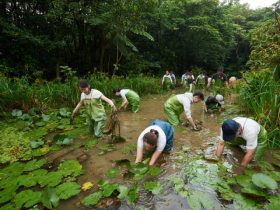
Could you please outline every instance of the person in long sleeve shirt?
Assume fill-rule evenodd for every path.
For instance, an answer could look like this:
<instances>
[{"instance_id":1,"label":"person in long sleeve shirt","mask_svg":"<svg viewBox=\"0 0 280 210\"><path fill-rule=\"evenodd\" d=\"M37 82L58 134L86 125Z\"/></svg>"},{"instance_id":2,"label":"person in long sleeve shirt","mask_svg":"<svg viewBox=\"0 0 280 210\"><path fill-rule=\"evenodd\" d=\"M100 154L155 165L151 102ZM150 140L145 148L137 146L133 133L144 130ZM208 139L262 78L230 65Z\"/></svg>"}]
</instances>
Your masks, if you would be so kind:
<instances>
[{"instance_id":1,"label":"person in long sleeve shirt","mask_svg":"<svg viewBox=\"0 0 280 210\"><path fill-rule=\"evenodd\" d=\"M164 112L166 117L171 125L179 125L180 119L180 115L184 112L189 121L190 125L196 130L197 130L197 128L191 116L191 104L194 103L198 103L199 101L204 100L204 96L201 92L197 92L195 93L188 93L176 95L173 94L164 104Z\"/></svg>"},{"instance_id":2,"label":"person in long sleeve shirt","mask_svg":"<svg viewBox=\"0 0 280 210\"><path fill-rule=\"evenodd\" d=\"M172 84L173 86L173 82L171 77L168 71L166 71L166 73L163 77L162 82L162 86L163 86L165 90L170 90L171 86Z\"/></svg>"}]
</instances>

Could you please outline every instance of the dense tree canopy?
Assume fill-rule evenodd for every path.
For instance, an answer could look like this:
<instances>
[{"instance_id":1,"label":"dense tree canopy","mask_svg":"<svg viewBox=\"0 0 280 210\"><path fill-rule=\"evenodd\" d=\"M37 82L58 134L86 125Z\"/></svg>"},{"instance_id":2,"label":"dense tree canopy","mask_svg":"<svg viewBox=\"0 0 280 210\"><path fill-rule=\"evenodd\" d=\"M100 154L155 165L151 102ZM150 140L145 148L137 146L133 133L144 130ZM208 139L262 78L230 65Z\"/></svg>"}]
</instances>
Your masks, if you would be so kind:
<instances>
[{"instance_id":1,"label":"dense tree canopy","mask_svg":"<svg viewBox=\"0 0 280 210\"><path fill-rule=\"evenodd\" d=\"M178 75L190 69L199 68L209 72L215 71L217 67L224 66L228 74L235 75L241 70L245 70L252 49L250 46L250 35L265 23L274 27L276 14L280 9L275 6L254 10L249 9L248 4L240 4L238 0L225 1L222 3L218 0L98 0L91 1L87 0L76 1L72 0L28 0L24 1L6 0L1 2L0 17L0 64L1 71L12 76L43 73L46 78L60 77L60 66L69 66L77 71L81 75L94 70L105 72L111 75L123 75L145 73L160 74L167 70L174 70ZM255 44L257 40L255 35L251 45ZM260 39L265 39L261 35L260 31Z\"/></svg>"}]
</instances>

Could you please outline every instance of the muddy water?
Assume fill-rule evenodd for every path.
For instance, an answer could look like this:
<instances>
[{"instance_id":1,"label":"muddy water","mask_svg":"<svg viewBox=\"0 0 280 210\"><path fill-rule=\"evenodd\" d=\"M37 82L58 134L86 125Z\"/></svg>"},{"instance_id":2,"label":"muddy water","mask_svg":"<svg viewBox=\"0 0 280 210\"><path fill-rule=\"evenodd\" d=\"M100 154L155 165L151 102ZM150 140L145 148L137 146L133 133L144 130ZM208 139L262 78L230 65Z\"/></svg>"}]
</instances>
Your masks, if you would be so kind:
<instances>
[{"instance_id":1,"label":"muddy water","mask_svg":"<svg viewBox=\"0 0 280 210\"><path fill-rule=\"evenodd\" d=\"M215 114L214 116L210 116L202 112L202 103L200 102L192 105L192 114L193 120L203 121L203 129L198 132L190 130L190 127L176 126L174 136L174 150L169 154L164 154L159 158L166 160L167 164L162 173L154 177L145 177L138 182L140 196L133 205L128 205L125 199L118 203L106 208L109 209L136 209L140 207L143 209L190 209L186 198L183 198L172 190L172 185L169 184L168 177L182 174L182 166L177 163L177 153L183 153L181 149L183 145L188 145L192 147L192 153L195 154L195 148L200 148L207 157L215 157L216 145L218 139L221 123L225 119L233 118L231 116ZM97 184L100 179L104 178L108 180L112 183L116 183L129 186L135 181L131 180L124 180L123 175L126 170L126 166L116 166L114 160L124 158L134 160L136 151L132 154L122 154L121 149L130 144L137 144L137 139L140 133L146 128L148 124L156 119L166 120L163 110L164 103L171 93L163 95L150 95L141 98L141 102L140 111L135 114L131 112L122 112L117 115L121 123L121 134L128 142L115 144L116 150L100 156L97 154L101 151L96 147L91 148L87 155L89 156L87 160L81 164L86 171L84 175L78 177L78 183L81 185L86 182L92 182L95 186L88 192L82 192L78 195L66 201L61 201L59 205L58 209L65 209L69 210L80 209L86 209L86 207L79 205L80 201L86 196L98 190ZM241 173L242 170L238 163L240 163L245 153L239 148L231 148L225 150L226 157L224 155L225 164L237 166L234 170L235 173ZM58 162L62 160L75 159L84 154L84 148L79 148L69 152L69 148L65 148L56 152L51 153L48 157L49 162L53 160ZM144 190L142 186L144 181L158 180L163 186L163 194L155 196L149 192ZM105 175L108 169L120 169L122 173L112 180ZM221 204L219 200L214 196L209 195L214 199L216 209L224 208L221 205L228 209L233 209L233 204ZM237 102L235 96L226 97L225 104L230 105ZM105 139L99 142L97 146L107 143ZM181 120L187 121L186 116L182 113ZM181 89L171 92L177 94L181 93ZM209 96L209 92L205 92L205 96ZM265 160L271 158L266 155ZM85 127L85 133L87 133L87 127ZM179 128L185 128L184 132Z\"/></svg>"}]
</instances>

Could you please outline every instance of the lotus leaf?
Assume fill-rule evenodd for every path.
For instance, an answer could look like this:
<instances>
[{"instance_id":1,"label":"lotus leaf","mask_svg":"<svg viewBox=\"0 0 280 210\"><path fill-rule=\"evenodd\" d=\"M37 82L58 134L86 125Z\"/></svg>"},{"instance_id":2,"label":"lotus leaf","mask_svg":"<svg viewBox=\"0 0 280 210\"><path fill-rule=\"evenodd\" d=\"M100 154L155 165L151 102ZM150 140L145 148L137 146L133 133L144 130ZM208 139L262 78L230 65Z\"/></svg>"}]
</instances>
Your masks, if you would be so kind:
<instances>
[{"instance_id":1,"label":"lotus leaf","mask_svg":"<svg viewBox=\"0 0 280 210\"><path fill-rule=\"evenodd\" d=\"M201 209L202 205L205 209L210 210L214 208L214 204L212 200L211 200L207 194L201 191L195 190L194 191L193 189L188 191L187 199L191 208L194 209Z\"/></svg>"},{"instance_id":2,"label":"lotus leaf","mask_svg":"<svg viewBox=\"0 0 280 210\"><path fill-rule=\"evenodd\" d=\"M39 127L42 127L46 125L46 123L44 122L37 122L35 125Z\"/></svg>"},{"instance_id":3,"label":"lotus leaf","mask_svg":"<svg viewBox=\"0 0 280 210\"><path fill-rule=\"evenodd\" d=\"M252 188L254 187L253 183L251 179L251 177L243 175L238 175L236 178L236 180L238 183L239 184L245 188Z\"/></svg>"},{"instance_id":4,"label":"lotus leaf","mask_svg":"<svg viewBox=\"0 0 280 210\"><path fill-rule=\"evenodd\" d=\"M227 180L227 184L231 185L232 184L236 184L236 182L234 178L230 178Z\"/></svg>"},{"instance_id":5,"label":"lotus leaf","mask_svg":"<svg viewBox=\"0 0 280 210\"><path fill-rule=\"evenodd\" d=\"M34 108L33 108L29 110L28 113L30 115L35 116L36 114L36 113Z\"/></svg>"},{"instance_id":6,"label":"lotus leaf","mask_svg":"<svg viewBox=\"0 0 280 210\"><path fill-rule=\"evenodd\" d=\"M17 185L18 179L17 181L18 177L12 176L9 177L5 179L2 179L0 182L0 188L5 189L12 187L15 185Z\"/></svg>"},{"instance_id":7,"label":"lotus leaf","mask_svg":"<svg viewBox=\"0 0 280 210\"><path fill-rule=\"evenodd\" d=\"M94 140L91 140L85 143L86 148L87 147L91 147L95 146L98 142L98 140L96 139L92 139Z\"/></svg>"},{"instance_id":8,"label":"lotus leaf","mask_svg":"<svg viewBox=\"0 0 280 210\"><path fill-rule=\"evenodd\" d=\"M0 191L0 204L4 203L10 200L16 195L16 190L20 187L17 185L13 185L15 186L12 186L2 191Z\"/></svg>"},{"instance_id":9,"label":"lotus leaf","mask_svg":"<svg viewBox=\"0 0 280 210\"><path fill-rule=\"evenodd\" d=\"M261 168L271 170L275 170L275 169L271 164L264 161L261 161L257 163Z\"/></svg>"},{"instance_id":10,"label":"lotus leaf","mask_svg":"<svg viewBox=\"0 0 280 210\"><path fill-rule=\"evenodd\" d=\"M70 117L71 113L72 112L68 112L65 108L61 108L59 111L59 114L63 117Z\"/></svg>"},{"instance_id":11,"label":"lotus leaf","mask_svg":"<svg viewBox=\"0 0 280 210\"><path fill-rule=\"evenodd\" d=\"M267 208L270 210L279 210L279 204L273 203L271 203L267 205Z\"/></svg>"},{"instance_id":12,"label":"lotus leaf","mask_svg":"<svg viewBox=\"0 0 280 210\"><path fill-rule=\"evenodd\" d=\"M112 149L113 145L114 144L106 144L97 148L103 151L113 151L113 147Z\"/></svg>"},{"instance_id":13,"label":"lotus leaf","mask_svg":"<svg viewBox=\"0 0 280 210\"><path fill-rule=\"evenodd\" d=\"M68 199L73 196L79 194L81 190L81 186L79 185L75 182L68 182L64 183L60 185L58 185L55 189L56 192L60 199Z\"/></svg>"},{"instance_id":14,"label":"lotus leaf","mask_svg":"<svg viewBox=\"0 0 280 210\"><path fill-rule=\"evenodd\" d=\"M31 141L30 144L31 148L34 149L39 147L45 143L42 141Z\"/></svg>"},{"instance_id":15,"label":"lotus leaf","mask_svg":"<svg viewBox=\"0 0 280 210\"><path fill-rule=\"evenodd\" d=\"M276 181L280 181L280 172L276 171L264 171L264 174L268 175L270 177Z\"/></svg>"},{"instance_id":16,"label":"lotus leaf","mask_svg":"<svg viewBox=\"0 0 280 210\"><path fill-rule=\"evenodd\" d=\"M144 182L144 186L145 190L150 190L153 194L157 195L155 194L159 194L162 193L163 189L160 183L161 182L155 181L151 181L153 182Z\"/></svg>"},{"instance_id":17,"label":"lotus leaf","mask_svg":"<svg viewBox=\"0 0 280 210\"><path fill-rule=\"evenodd\" d=\"M42 193L42 202L45 207L49 209L52 209L52 206L57 207L59 203L59 198L55 190L52 188L48 186L46 187L45 187Z\"/></svg>"},{"instance_id":18,"label":"lotus leaf","mask_svg":"<svg viewBox=\"0 0 280 210\"><path fill-rule=\"evenodd\" d=\"M25 120L29 120L30 119L30 115L28 114L23 114L20 118L20 119Z\"/></svg>"},{"instance_id":19,"label":"lotus leaf","mask_svg":"<svg viewBox=\"0 0 280 210\"><path fill-rule=\"evenodd\" d=\"M31 190L24 190L26 191L21 191L21 192L15 195L11 202L15 204L17 208L22 208L22 207L25 203L25 207L30 207L40 202L41 202L41 197L42 193L40 192L34 192Z\"/></svg>"},{"instance_id":20,"label":"lotus leaf","mask_svg":"<svg viewBox=\"0 0 280 210\"><path fill-rule=\"evenodd\" d=\"M122 199L128 195L129 189L125 186L119 185L118 187L118 191L121 193L118 195L118 199Z\"/></svg>"},{"instance_id":21,"label":"lotus leaf","mask_svg":"<svg viewBox=\"0 0 280 210\"><path fill-rule=\"evenodd\" d=\"M44 122L48 122L50 120L51 116L49 115L42 114L42 118Z\"/></svg>"},{"instance_id":22,"label":"lotus leaf","mask_svg":"<svg viewBox=\"0 0 280 210\"><path fill-rule=\"evenodd\" d=\"M60 130L64 130L66 127L66 125L60 125L56 127L56 128Z\"/></svg>"},{"instance_id":23,"label":"lotus leaf","mask_svg":"<svg viewBox=\"0 0 280 210\"><path fill-rule=\"evenodd\" d=\"M132 171L131 169L129 169L132 173L137 174L143 174L147 172L148 170L148 166L141 162L140 162L136 164L132 167Z\"/></svg>"},{"instance_id":24,"label":"lotus leaf","mask_svg":"<svg viewBox=\"0 0 280 210\"><path fill-rule=\"evenodd\" d=\"M35 186L37 184L37 180L35 179L32 178L34 177L30 177L27 175L21 175L20 177L19 175L17 182L18 180L18 184L19 186L30 187Z\"/></svg>"},{"instance_id":25,"label":"lotus leaf","mask_svg":"<svg viewBox=\"0 0 280 210\"><path fill-rule=\"evenodd\" d=\"M183 187L184 185L184 180L179 177L175 176L167 178L171 181L171 183L175 185L174 189L175 189L176 192L179 192L179 189Z\"/></svg>"},{"instance_id":26,"label":"lotus leaf","mask_svg":"<svg viewBox=\"0 0 280 210\"><path fill-rule=\"evenodd\" d=\"M243 195L239 194L235 194L234 197L234 201L241 205L246 209L248 209L254 206L255 204L255 202L254 201L250 199L246 199Z\"/></svg>"},{"instance_id":27,"label":"lotus leaf","mask_svg":"<svg viewBox=\"0 0 280 210\"><path fill-rule=\"evenodd\" d=\"M127 147L123 147L125 148L122 148L121 152L124 154L129 154L130 153L130 149Z\"/></svg>"},{"instance_id":28,"label":"lotus leaf","mask_svg":"<svg viewBox=\"0 0 280 210\"><path fill-rule=\"evenodd\" d=\"M184 145L183 147L182 145L182 149L185 153L185 151L188 151L192 148L190 146Z\"/></svg>"},{"instance_id":29,"label":"lotus leaf","mask_svg":"<svg viewBox=\"0 0 280 210\"><path fill-rule=\"evenodd\" d=\"M22 174L24 166L24 164L19 162L15 162L6 167L0 170L0 176L3 180L4 179L10 176L17 176ZM1 181L0 183L0 189L1 187Z\"/></svg>"},{"instance_id":30,"label":"lotus leaf","mask_svg":"<svg viewBox=\"0 0 280 210\"><path fill-rule=\"evenodd\" d=\"M105 185L104 188L103 194L105 197L109 197L114 191L118 189L119 185L117 184L107 184L109 185Z\"/></svg>"},{"instance_id":31,"label":"lotus leaf","mask_svg":"<svg viewBox=\"0 0 280 210\"><path fill-rule=\"evenodd\" d=\"M26 165L24 167L23 171L32 171L39 168L44 165L47 161L46 159L42 159L38 161L35 159L32 160L26 163Z\"/></svg>"},{"instance_id":32,"label":"lotus leaf","mask_svg":"<svg viewBox=\"0 0 280 210\"><path fill-rule=\"evenodd\" d=\"M72 136L57 134L53 137L53 141L55 141L57 145L65 145L69 144L73 141L73 137Z\"/></svg>"},{"instance_id":33,"label":"lotus leaf","mask_svg":"<svg viewBox=\"0 0 280 210\"><path fill-rule=\"evenodd\" d=\"M32 131L25 134L24 135L23 137L25 138L29 138L32 142L32 140L37 140L44 136L48 134L48 132L47 131L40 128L38 129L36 129Z\"/></svg>"},{"instance_id":34,"label":"lotus leaf","mask_svg":"<svg viewBox=\"0 0 280 210\"><path fill-rule=\"evenodd\" d=\"M240 192L247 194L258 197L265 197L266 195L265 193L255 188L244 188L240 190L242 191Z\"/></svg>"},{"instance_id":35,"label":"lotus leaf","mask_svg":"<svg viewBox=\"0 0 280 210\"><path fill-rule=\"evenodd\" d=\"M13 117L18 117L22 116L22 111L18 109L14 109L11 114Z\"/></svg>"},{"instance_id":36,"label":"lotus leaf","mask_svg":"<svg viewBox=\"0 0 280 210\"><path fill-rule=\"evenodd\" d=\"M58 170L61 171L73 171L72 177L73 176L75 177L80 175L84 173L85 172L82 168L82 165L76 160L68 160L64 162L59 165Z\"/></svg>"},{"instance_id":37,"label":"lotus leaf","mask_svg":"<svg viewBox=\"0 0 280 210\"><path fill-rule=\"evenodd\" d=\"M102 190L104 190L104 188L105 186L111 184L105 179L101 179L98 183L98 187Z\"/></svg>"},{"instance_id":38,"label":"lotus leaf","mask_svg":"<svg viewBox=\"0 0 280 210\"><path fill-rule=\"evenodd\" d=\"M59 124L57 122L53 122L48 124L43 128L50 130L56 128Z\"/></svg>"},{"instance_id":39,"label":"lotus leaf","mask_svg":"<svg viewBox=\"0 0 280 210\"><path fill-rule=\"evenodd\" d=\"M144 174L135 174L134 176L134 180L138 181L142 179L144 176Z\"/></svg>"},{"instance_id":40,"label":"lotus leaf","mask_svg":"<svg viewBox=\"0 0 280 210\"><path fill-rule=\"evenodd\" d=\"M280 160L280 154L273 154L273 155L276 159Z\"/></svg>"},{"instance_id":41,"label":"lotus leaf","mask_svg":"<svg viewBox=\"0 0 280 210\"><path fill-rule=\"evenodd\" d=\"M102 191L97 191L99 192L96 192L84 198L81 202L82 204L87 205L93 205L97 204L100 199L101 199L103 195Z\"/></svg>"},{"instance_id":42,"label":"lotus leaf","mask_svg":"<svg viewBox=\"0 0 280 210\"><path fill-rule=\"evenodd\" d=\"M87 182L83 184L82 189L84 191L86 191L92 188L93 186L94 185L90 182Z\"/></svg>"},{"instance_id":43,"label":"lotus leaf","mask_svg":"<svg viewBox=\"0 0 280 210\"><path fill-rule=\"evenodd\" d=\"M152 175L153 176L157 175L162 172L162 169L157 167L153 167L149 169L147 173L148 174Z\"/></svg>"},{"instance_id":44,"label":"lotus leaf","mask_svg":"<svg viewBox=\"0 0 280 210\"><path fill-rule=\"evenodd\" d=\"M129 194L129 199L127 201L128 204L131 204L140 196L137 194L139 190L137 181L136 183L133 184L130 188L130 190L128 194Z\"/></svg>"},{"instance_id":45,"label":"lotus leaf","mask_svg":"<svg viewBox=\"0 0 280 210\"><path fill-rule=\"evenodd\" d=\"M278 185L276 181L272 179L268 176L262 173L257 173L252 176L252 180L254 184L261 188L264 188L277 189Z\"/></svg>"},{"instance_id":46,"label":"lotus leaf","mask_svg":"<svg viewBox=\"0 0 280 210\"><path fill-rule=\"evenodd\" d=\"M41 187L43 187L47 185L50 187L54 187L58 185L61 181L63 176L62 175L62 174L55 172L51 172L41 178L38 182L39 183Z\"/></svg>"},{"instance_id":47,"label":"lotus leaf","mask_svg":"<svg viewBox=\"0 0 280 210\"><path fill-rule=\"evenodd\" d=\"M1 210L19 210L20 208L15 207L13 204L9 203L8 203L2 207L1 206Z\"/></svg>"},{"instance_id":48,"label":"lotus leaf","mask_svg":"<svg viewBox=\"0 0 280 210\"><path fill-rule=\"evenodd\" d=\"M258 173L256 171L252 170L250 170L246 169L245 171L244 169L244 172L247 176L251 177L256 173Z\"/></svg>"},{"instance_id":49,"label":"lotus leaf","mask_svg":"<svg viewBox=\"0 0 280 210\"><path fill-rule=\"evenodd\" d=\"M116 169L110 169L106 172L106 176L110 178L115 178L120 172L120 170Z\"/></svg>"}]
</instances>

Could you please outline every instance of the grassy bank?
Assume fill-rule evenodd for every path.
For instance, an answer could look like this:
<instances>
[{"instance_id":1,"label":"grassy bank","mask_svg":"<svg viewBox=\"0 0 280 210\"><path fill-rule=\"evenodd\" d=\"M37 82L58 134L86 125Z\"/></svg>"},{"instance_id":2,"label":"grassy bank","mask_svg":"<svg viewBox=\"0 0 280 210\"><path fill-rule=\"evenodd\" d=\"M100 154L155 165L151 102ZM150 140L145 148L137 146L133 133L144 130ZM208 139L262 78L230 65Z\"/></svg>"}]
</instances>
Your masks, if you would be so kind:
<instances>
[{"instance_id":1,"label":"grassy bank","mask_svg":"<svg viewBox=\"0 0 280 210\"><path fill-rule=\"evenodd\" d=\"M261 71L248 71L243 74L243 79L238 84L238 90L240 98L245 106L249 108L249 110L252 114L257 122L264 126L268 132L269 144L269 148L280 148L280 91L279 71L279 67L277 67L272 70L268 69L265 69Z\"/></svg>"},{"instance_id":2,"label":"grassy bank","mask_svg":"<svg viewBox=\"0 0 280 210\"><path fill-rule=\"evenodd\" d=\"M53 81L47 81L40 79L33 79L27 76L20 78L8 78L1 74L0 81L0 112L10 112L14 109L19 109L27 112L31 108L38 107L44 110L49 108L74 107L79 102L80 92L77 87L77 83L80 78L76 77L71 71L68 71L64 80L57 79ZM110 78L104 74L101 73L87 74L83 79L87 79L92 88L99 90L107 97L112 98L113 94L112 92L114 88L128 88L133 90L140 95L157 93L161 93L160 79L153 77L149 77L142 75L135 77L117 77L117 76Z\"/></svg>"}]
</instances>

